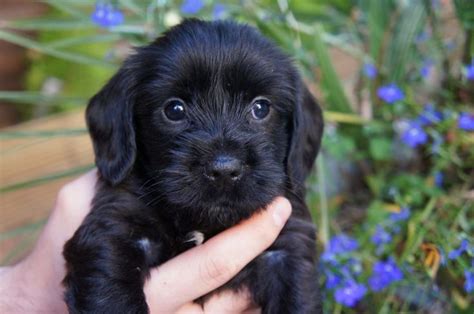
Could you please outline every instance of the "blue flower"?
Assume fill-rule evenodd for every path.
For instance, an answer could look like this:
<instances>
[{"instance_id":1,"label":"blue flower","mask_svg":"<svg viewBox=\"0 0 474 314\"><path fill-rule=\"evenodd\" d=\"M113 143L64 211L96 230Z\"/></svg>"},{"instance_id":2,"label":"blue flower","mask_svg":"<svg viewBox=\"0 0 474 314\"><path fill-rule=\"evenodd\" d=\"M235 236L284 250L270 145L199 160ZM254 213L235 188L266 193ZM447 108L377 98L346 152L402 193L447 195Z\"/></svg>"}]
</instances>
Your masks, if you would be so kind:
<instances>
[{"instance_id":1,"label":"blue flower","mask_svg":"<svg viewBox=\"0 0 474 314\"><path fill-rule=\"evenodd\" d=\"M392 84L385 85L380 87L377 92L378 97L384 101L390 104L403 100L405 96L403 92L397 85L392 83Z\"/></svg>"},{"instance_id":2,"label":"blue flower","mask_svg":"<svg viewBox=\"0 0 474 314\"><path fill-rule=\"evenodd\" d=\"M338 263L337 256L342 253L350 252L358 248L358 241L344 234L340 234L332 237L329 242L324 253L322 254L321 259L323 261L329 263L333 265L337 265Z\"/></svg>"},{"instance_id":3,"label":"blue flower","mask_svg":"<svg viewBox=\"0 0 474 314\"><path fill-rule=\"evenodd\" d=\"M389 219L395 222L407 220L410 216L410 209L406 207L403 207L400 212L396 213L392 213L389 217Z\"/></svg>"},{"instance_id":4,"label":"blue flower","mask_svg":"<svg viewBox=\"0 0 474 314\"><path fill-rule=\"evenodd\" d=\"M401 140L407 145L413 148L425 143L428 141L428 136L427 134L418 122L414 121L411 121L408 125L408 126L404 131L401 136Z\"/></svg>"},{"instance_id":5,"label":"blue flower","mask_svg":"<svg viewBox=\"0 0 474 314\"><path fill-rule=\"evenodd\" d=\"M363 71L366 77L370 79L374 79L376 77L377 73L377 69L374 64L369 63L365 63L363 67Z\"/></svg>"},{"instance_id":6,"label":"blue flower","mask_svg":"<svg viewBox=\"0 0 474 314\"><path fill-rule=\"evenodd\" d=\"M440 171L436 171L434 175L434 180L435 186L440 187L442 187L444 179L444 174Z\"/></svg>"},{"instance_id":7,"label":"blue flower","mask_svg":"<svg viewBox=\"0 0 474 314\"><path fill-rule=\"evenodd\" d=\"M182 4L180 9L183 14L187 14L190 15L198 13L204 6L204 4L203 0L185 0Z\"/></svg>"},{"instance_id":8,"label":"blue flower","mask_svg":"<svg viewBox=\"0 0 474 314\"><path fill-rule=\"evenodd\" d=\"M327 289L333 289L337 287L342 281L342 277L332 272L329 271L325 273L326 275L326 281L325 285Z\"/></svg>"},{"instance_id":9,"label":"blue flower","mask_svg":"<svg viewBox=\"0 0 474 314\"><path fill-rule=\"evenodd\" d=\"M443 114L439 111L437 111L433 105L429 103L428 103L426 104L425 104L422 112L416 121L421 125L423 126L441 122L443 118Z\"/></svg>"},{"instance_id":10,"label":"blue flower","mask_svg":"<svg viewBox=\"0 0 474 314\"><path fill-rule=\"evenodd\" d=\"M360 284L353 280L349 280L344 283L344 285L339 288L335 290L335 299L337 303L342 304L349 307L353 307L360 300L366 295L367 289L363 284Z\"/></svg>"},{"instance_id":11,"label":"blue flower","mask_svg":"<svg viewBox=\"0 0 474 314\"><path fill-rule=\"evenodd\" d=\"M391 234L384 229L381 225L377 225L376 229L374 233L371 238L372 243L374 243L377 247L377 254L381 253L383 249L383 246L388 243L392 240L392 238Z\"/></svg>"},{"instance_id":12,"label":"blue flower","mask_svg":"<svg viewBox=\"0 0 474 314\"><path fill-rule=\"evenodd\" d=\"M461 113L458 119L458 127L461 129L468 131L474 131L474 114L468 113Z\"/></svg>"},{"instance_id":13,"label":"blue flower","mask_svg":"<svg viewBox=\"0 0 474 314\"><path fill-rule=\"evenodd\" d=\"M124 14L119 10L114 8L111 4L105 3L97 3L94 11L91 15L91 20L96 24L102 27L110 27L119 25L123 23L124 19Z\"/></svg>"},{"instance_id":14,"label":"blue flower","mask_svg":"<svg viewBox=\"0 0 474 314\"><path fill-rule=\"evenodd\" d=\"M213 9L212 15L214 20L216 20L224 17L226 12L226 7L225 5L220 3L216 3Z\"/></svg>"},{"instance_id":15,"label":"blue flower","mask_svg":"<svg viewBox=\"0 0 474 314\"><path fill-rule=\"evenodd\" d=\"M337 255L338 254L334 254L334 253L327 250L321 255L321 260L324 262L334 265L334 266L338 264Z\"/></svg>"},{"instance_id":16,"label":"blue flower","mask_svg":"<svg viewBox=\"0 0 474 314\"><path fill-rule=\"evenodd\" d=\"M466 251L469 243L467 239L463 239L458 249L455 249L450 252L449 251L448 258L451 260L456 259Z\"/></svg>"},{"instance_id":17,"label":"blue flower","mask_svg":"<svg viewBox=\"0 0 474 314\"><path fill-rule=\"evenodd\" d=\"M328 247L328 251L329 251L336 254L349 252L353 251L357 249L359 244L358 244L357 240L354 239L344 234L340 234L331 238Z\"/></svg>"},{"instance_id":18,"label":"blue flower","mask_svg":"<svg viewBox=\"0 0 474 314\"><path fill-rule=\"evenodd\" d=\"M473 79L474 81L474 58L470 65L465 66L465 74L467 79L472 81Z\"/></svg>"},{"instance_id":19,"label":"blue flower","mask_svg":"<svg viewBox=\"0 0 474 314\"><path fill-rule=\"evenodd\" d=\"M466 292L470 293L474 292L474 269L470 269L472 270L465 270L464 275L465 273L465 282L464 287L466 291Z\"/></svg>"},{"instance_id":20,"label":"blue flower","mask_svg":"<svg viewBox=\"0 0 474 314\"><path fill-rule=\"evenodd\" d=\"M420 74L423 78L427 78L430 75L433 64L433 61L429 59L423 61L423 64L420 70Z\"/></svg>"},{"instance_id":21,"label":"blue flower","mask_svg":"<svg viewBox=\"0 0 474 314\"><path fill-rule=\"evenodd\" d=\"M392 283L403 279L403 274L391 257L385 262L379 261L374 264L371 277L368 280L369 285L373 291L380 291L388 286Z\"/></svg>"}]
</instances>

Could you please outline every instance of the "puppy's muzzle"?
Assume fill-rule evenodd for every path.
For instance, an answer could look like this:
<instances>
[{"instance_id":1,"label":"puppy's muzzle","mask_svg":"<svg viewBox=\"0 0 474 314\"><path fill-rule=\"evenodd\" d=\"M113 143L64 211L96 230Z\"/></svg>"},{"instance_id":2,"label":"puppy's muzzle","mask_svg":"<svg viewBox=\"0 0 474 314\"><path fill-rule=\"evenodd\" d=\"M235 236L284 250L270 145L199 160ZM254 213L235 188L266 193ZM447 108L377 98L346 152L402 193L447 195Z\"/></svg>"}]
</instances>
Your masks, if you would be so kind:
<instances>
[{"instance_id":1,"label":"puppy's muzzle","mask_svg":"<svg viewBox=\"0 0 474 314\"><path fill-rule=\"evenodd\" d=\"M206 165L205 170L204 176L209 180L217 184L232 183L239 180L243 175L244 167L243 162L239 159L230 155L222 154L217 156Z\"/></svg>"}]
</instances>

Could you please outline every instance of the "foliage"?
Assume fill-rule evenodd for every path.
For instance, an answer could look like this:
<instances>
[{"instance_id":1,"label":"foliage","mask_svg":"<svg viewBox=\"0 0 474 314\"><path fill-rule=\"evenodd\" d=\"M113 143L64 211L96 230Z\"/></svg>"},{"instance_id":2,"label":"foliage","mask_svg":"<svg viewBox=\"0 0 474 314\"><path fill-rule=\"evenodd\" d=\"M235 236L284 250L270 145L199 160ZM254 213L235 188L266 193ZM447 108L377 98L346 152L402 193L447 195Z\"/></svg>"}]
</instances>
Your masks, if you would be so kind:
<instances>
[{"instance_id":1,"label":"foliage","mask_svg":"<svg viewBox=\"0 0 474 314\"><path fill-rule=\"evenodd\" d=\"M473 7L469 0L454 0L459 35L449 36L442 32L449 20L445 18L447 2L433 1L360 0L316 1L305 0L215 1L209 0L159 1L118 0L114 1L70 1L46 0L54 9L53 18L13 22L8 28L42 30L41 41L34 41L20 36L8 29L0 31L0 38L22 45L48 58L41 67L46 73L55 59L76 68L85 66L93 83L95 73L102 78L124 58L117 48L143 44L186 17L213 19L230 18L254 25L293 56L311 88L317 91L325 109L326 127L322 153L317 162L317 170L309 185L308 200L319 228L321 283L324 287L324 308L326 312L444 312L472 313L474 309L474 79ZM42 93L14 94L0 91L0 97L31 103L58 103L58 97L87 98L92 89L76 89L77 95L69 94L47 97ZM336 70L339 60L330 59L336 49L358 61L359 68L352 81L341 78ZM0 188L0 194L28 185L28 183ZM36 135L20 133L4 134L6 138ZM90 53L91 42L103 47ZM37 134L37 136L61 136L61 129L53 134ZM64 137L82 130L63 130ZM65 34L65 38L50 40L59 32ZM66 70L64 76L68 80L74 80ZM31 184L41 184L40 178Z\"/></svg>"}]
</instances>

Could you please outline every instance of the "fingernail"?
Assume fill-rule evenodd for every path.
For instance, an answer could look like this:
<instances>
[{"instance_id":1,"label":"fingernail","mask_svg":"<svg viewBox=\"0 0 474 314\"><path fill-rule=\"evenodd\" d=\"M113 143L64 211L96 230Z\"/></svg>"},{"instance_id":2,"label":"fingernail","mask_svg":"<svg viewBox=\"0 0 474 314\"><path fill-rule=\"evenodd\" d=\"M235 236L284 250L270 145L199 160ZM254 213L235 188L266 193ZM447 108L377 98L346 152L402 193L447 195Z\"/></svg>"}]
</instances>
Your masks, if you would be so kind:
<instances>
[{"instance_id":1,"label":"fingernail","mask_svg":"<svg viewBox=\"0 0 474 314\"><path fill-rule=\"evenodd\" d=\"M275 225L279 227L283 226L287 220L291 212L291 205L288 200L287 200L283 198L279 198L274 202L273 206L273 210L272 215Z\"/></svg>"}]
</instances>

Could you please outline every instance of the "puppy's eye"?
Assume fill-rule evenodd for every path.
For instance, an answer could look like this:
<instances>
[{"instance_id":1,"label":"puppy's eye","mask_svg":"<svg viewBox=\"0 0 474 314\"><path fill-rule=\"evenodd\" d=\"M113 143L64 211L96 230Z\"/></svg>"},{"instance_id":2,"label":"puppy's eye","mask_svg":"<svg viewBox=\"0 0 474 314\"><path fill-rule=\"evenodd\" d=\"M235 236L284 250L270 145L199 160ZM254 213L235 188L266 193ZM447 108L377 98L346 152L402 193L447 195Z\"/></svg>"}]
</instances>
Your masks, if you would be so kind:
<instances>
[{"instance_id":1,"label":"puppy's eye","mask_svg":"<svg viewBox=\"0 0 474 314\"><path fill-rule=\"evenodd\" d=\"M178 99L173 99L168 101L166 105L165 104L164 112L167 118L172 121L179 121L184 119L186 115L185 112L185 106L184 102Z\"/></svg>"},{"instance_id":2,"label":"puppy's eye","mask_svg":"<svg viewBox=\"0 0 474 314\"><path fill-rule=\"evenodd\" d=\"M266 99L261 98L254 101L251 110L253 118L257 120L261 120L268 116L268 115L270 111L270 105L271 105L270 101Z\"/></svg>"}]
</instances>

